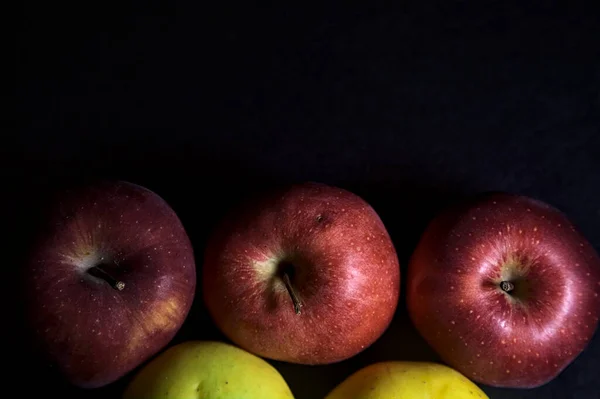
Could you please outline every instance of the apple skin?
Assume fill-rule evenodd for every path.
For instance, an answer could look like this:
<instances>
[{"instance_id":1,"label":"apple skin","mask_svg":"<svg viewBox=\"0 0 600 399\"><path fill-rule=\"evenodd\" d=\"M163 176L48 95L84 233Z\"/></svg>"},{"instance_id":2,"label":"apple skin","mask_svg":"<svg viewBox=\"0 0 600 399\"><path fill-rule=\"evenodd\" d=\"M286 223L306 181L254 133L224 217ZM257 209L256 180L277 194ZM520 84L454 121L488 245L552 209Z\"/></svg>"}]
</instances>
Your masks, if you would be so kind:
<instances>
[{"instance_id":1,"label":"apple skin","mask_svg":"<svg viewBox=\"0 0 600 399\"><path fill-rule=\"evenodd\" d=\"M453 207L439 216L428 226L409 263L407 300L411 318L422 335L446 362L470 378L481 383L497 387L531 388L545 384L558 375L585 347L594 333L600 313L600 260L593 248L560 211L542 202L522 196L502 193L489 193ZM512 282L513 291L502 290L502 281Z\"/></svg>"},{"instance_id":2,"label":"apple skin","mask_svg":"<svg viewBox=\"0 0 600 399\"><path fill-rule=\"evenodd\" d=\"M413 399L417 398L438 399L489 399L480 388L463 375L445 365L426 362L392 361L387 361L369 365L351 375L327 395L325 399Z\"/></svg>"},{"instance_id":3,"label":"apple skin","mask_svg":"<svg viewBox=\"0 0 600 399\"><path fill-rule=\"evenodd\" d=\"M235 346L221 342L207 341L189 341L171 347L159 355L141 369L127 387L123 395L123 399L287 399L294 399L293 395L284 379L275 368L266 361Z\"/></svg>"},{"instance_id":4,"label":"apple skin","mask_svg":"<svg viewBox=\"0 0 600 399\"><path fill-rule=\"evenodd\" d=\"M304 183L263 196L228 218L215 233L206 250L203 272L203 288L205 303L218 327L234 342L246 350L267 358L301 364L328 364L349 358L369 346L385 331L393 317L398 302L400 274L396 252L384 225L372 207L359 197L345 190L315 183ZM289 272L291 285L303 306L297 310L284 280L285 271Z\"/></svg>"},{"instance_id":5,"label":"apple skin","mask_svg":"<svg viewBox=\"0 0 600 399\"><path fill-rule=\"evenodd\" d=\"M142 187L127 182L103 182L63 193L50 208L25 270L25 280L28 314L36 344L49 361L73 384L85 388L93 388L105 385L118 379L157 352L170 341L185 319L193 300L196 281L194 257L190 242L179 219L169 205L156 194ZM91 267L99 266L115 279L126 283L121 291L102 277L90 275Z\"/></svg>"}]
</instances>

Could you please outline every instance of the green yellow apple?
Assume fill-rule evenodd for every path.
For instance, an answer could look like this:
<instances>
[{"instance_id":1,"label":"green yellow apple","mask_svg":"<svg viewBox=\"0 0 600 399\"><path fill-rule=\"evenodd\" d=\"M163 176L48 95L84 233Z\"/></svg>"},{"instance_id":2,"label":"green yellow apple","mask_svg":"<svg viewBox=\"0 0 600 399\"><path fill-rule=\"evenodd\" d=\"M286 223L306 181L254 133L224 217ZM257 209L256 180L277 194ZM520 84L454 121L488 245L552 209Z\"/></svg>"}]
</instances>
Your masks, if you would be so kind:
<instances>
[{"instance_id":1,"label":"green yellow apple","mask_svg":"<svg viewBox=\"0 0 600 399\"><path fill-rule=\"evenodd\" d=\"M262 359L239 348L225 343L209 341L189 341L170 348L153 360L136 375L124 393L123 399L165 399L169 398L184 399L293 399L293 395L283 378L274 367Z\"/></svg>"},{"instance_id":2,"label":"green yellow apple","mask_svg":"<svg viewBox=\"0 0 600 399\"><path fill-rule=\"evenodd\" d=\"M413 399L417 398L436 399L488 399L485 393L472 382L460 373L446 366L440 364L423 362L411 362L392 361L378 363L365 367L349 377L328 394L327 399Z\"/></svg>"}]
</instances>

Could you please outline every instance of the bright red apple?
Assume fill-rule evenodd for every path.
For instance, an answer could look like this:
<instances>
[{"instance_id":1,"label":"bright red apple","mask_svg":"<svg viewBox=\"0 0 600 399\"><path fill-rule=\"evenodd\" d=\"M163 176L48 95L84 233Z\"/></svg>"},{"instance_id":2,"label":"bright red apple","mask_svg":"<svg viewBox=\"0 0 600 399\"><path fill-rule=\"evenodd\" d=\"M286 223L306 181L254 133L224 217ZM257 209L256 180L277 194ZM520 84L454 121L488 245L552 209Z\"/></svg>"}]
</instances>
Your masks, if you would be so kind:
<instances>
[{"instance_id":1,"label":"bright red apple","mask_svg":"<svg viewBox=\"0 0 600 399\"><path fill-rule=\"evenodd\" d=\"M399 290L399 267L394 247L382 222L374 210L363 200L350 192L320 184L310 183L291 187L271 195L266 195L232 216L222 225L207 248L203 273L203 285L205 302L218 327L236 344L256 354L272 359L305 364L324 364L340 361L356 354L374 342L389 325L397 305Z\"/></svg>"},{"instance_id":2,"label":"bright red apple","mask_svg":"<svg viewBox=\"0 0 600 399\"><path fill-rule=\"evenodd\" d=\"M38 342L49 358L73 384L87 388L98 387L114 381L153 355L170 341L185 319L193 299L196 280L194 259L191 245L182 225L173 210L155 193L136 185L122 182L99 184L68 192L60 198L50 212L26 270L29 316Z\"/></svg>"},{"instance_id":3,"label":"bright red apple","mask_svg":"<svg viewBox=\"0 0 600 399\"><path fill-rule=\"evenodd\" d=\"M539 201L516 195L497 193L483 196L448 210L433 221L424 234L410 262L408 276L408 306L412 320L422 335L445 361L472 379L488 385L506 387L535 387L546 383L558 375L584 348L593 335L600 313L600 259L592 247L560 211Z\"/></svg>"}]
</instances>

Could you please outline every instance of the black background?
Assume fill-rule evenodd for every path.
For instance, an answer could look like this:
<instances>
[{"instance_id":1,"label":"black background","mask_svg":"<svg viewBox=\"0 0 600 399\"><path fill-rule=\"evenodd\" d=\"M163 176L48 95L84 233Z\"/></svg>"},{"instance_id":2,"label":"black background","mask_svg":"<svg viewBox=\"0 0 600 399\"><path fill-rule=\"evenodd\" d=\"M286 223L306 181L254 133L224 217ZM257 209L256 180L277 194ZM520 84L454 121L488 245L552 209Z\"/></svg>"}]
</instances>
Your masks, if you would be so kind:
<instances>
[{"instance_id":1,"label":"black background","mask_svg":"<svg viewBox=\"0 0 600 399\"><path fill-rule=\"evenodd\" d=\"M600 24L596 10L573 5L510 5L505 2L403 2L391 8L322 5L308 9L288 5L262 8L231 3L203 7L199 2L171 2L121 6L23 3L25 10L17 34L17 134L5 133L1 150L6 270L18 271L41 202L49 189L96 178L118 178L132 181L158 192L178 212L194 244L199 268L205 241L216 223L234 204L263 189L285 183L314 180L344 187L362 196L380 213L395 243L404 273L407 261L426 224L440 208L466 195L491 190L511 191L540 198L565 211L598 250L600 241ZM354 371L374 361L392 359L437 360L408 322L402 299L395 322L376 344L351 360L332 366L308 367L276 363L298 399L319 398ZM554 381L533 391L484 388L491 398L600 398L600 339L598 335L583 354ZM22 378L29 395L89 398L118 397L128 379L95 391L77 391L36 366L21 331L9 318L4 329L17 335L8 347L7 364L16 378ZM222 338L209 321L199 296L175 343L189 339ZM6 311L11 318L21 313L17 290L7 290Z\"/></svg>"}]
</instances>

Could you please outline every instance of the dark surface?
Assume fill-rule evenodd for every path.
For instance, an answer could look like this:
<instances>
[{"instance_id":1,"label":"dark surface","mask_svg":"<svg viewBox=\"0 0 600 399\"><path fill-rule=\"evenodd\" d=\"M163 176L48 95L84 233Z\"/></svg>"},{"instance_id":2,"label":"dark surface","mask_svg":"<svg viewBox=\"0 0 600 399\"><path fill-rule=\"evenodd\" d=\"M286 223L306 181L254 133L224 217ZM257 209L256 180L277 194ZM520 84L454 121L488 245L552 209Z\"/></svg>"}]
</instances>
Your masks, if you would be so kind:
<instances>
[{"instance_id":1,"label":"dark surface","mask_svg":"<svg viewBox=\"0 0 600 399\"><path fill-rule=\"evenodd\" d=\"M440 208L465 195L488 190L503 190L538 197L564 210L596 248L600 249L600 28L595 9L515 6L490 1L478 6L460 2L442 6L412 5L405 2L393 9L321 7L310 11L281 7L260 10L232 4L217 10L185 2L129 7L38 5L29 4L17 36L17 118L21 129L18 135L4 135L0 149L2 161L4 257L7 282L15 279L45 190L76 181L110 177L133 181L157 192L171 204L186 226L195 248L199 268L206 238L215 224L233 204L264 187L308 179L342 186L362 196L380 213L396 245L403 271L422 230ZM314 368L277 363L298 399L323 397L332 387L363 365L386 359L431 360L437 359L408 322L402 297L395 323L375 345L353 359L336 365ZM92 398L118 397L128 379L89 393L67 388L35 365L22 331L12 320L20 315L18 284L6 284L4 329L9 333L9 383L29 395ZM533 390L507 390L483 387L491 398L565 398L590 399L600 397L600 338L598 334L584 353L553 382ZM221 338L209 320L199 298L175 343L188 339Z\"/></svg>"}]
</instances>

